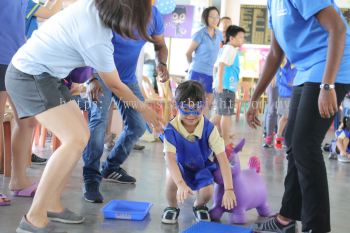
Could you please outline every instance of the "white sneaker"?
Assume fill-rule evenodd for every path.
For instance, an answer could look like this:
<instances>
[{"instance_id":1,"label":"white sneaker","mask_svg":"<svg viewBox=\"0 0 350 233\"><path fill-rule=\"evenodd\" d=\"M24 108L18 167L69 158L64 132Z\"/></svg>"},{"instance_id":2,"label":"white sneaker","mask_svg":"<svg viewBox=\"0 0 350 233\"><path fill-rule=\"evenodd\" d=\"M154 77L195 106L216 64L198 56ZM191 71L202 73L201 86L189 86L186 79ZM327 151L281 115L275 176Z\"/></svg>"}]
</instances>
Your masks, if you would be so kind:
<instances>
[{"instance_id":1,"label":"white sneaker","mask_svg":"<svg viewBox=\"0 0 350 233\"><path fill-rule=\"evenodd\" d=\"M341 162L346 163L350 163L350 158L349 158L345 155L338 154L338 161Z\"/></svg>"}]
</instances>

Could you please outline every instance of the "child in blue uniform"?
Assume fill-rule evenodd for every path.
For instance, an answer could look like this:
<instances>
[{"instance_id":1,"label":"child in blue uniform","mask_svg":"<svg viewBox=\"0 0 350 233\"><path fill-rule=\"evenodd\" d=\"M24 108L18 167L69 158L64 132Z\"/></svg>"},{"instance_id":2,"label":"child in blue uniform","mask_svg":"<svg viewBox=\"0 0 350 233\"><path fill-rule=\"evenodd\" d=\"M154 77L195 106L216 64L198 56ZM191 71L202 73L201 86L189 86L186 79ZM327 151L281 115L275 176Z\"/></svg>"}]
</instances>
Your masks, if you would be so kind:
<instances>
[{"instance_id":1,"label":"child in blue uniform","mask_svg":"<svg viewBox=\"0 0 350 233\"><path fill-rule=\"evenodd\" d=\"M178 203L183 203L186 198L196 192L196 199L193 208L194 214L197 221L210 221L210 217L206 205L212 197L214 180L212 173L216 168L216 164L210 159L213 151L217 160L223 175L225 190L222 204L226 209L231 209L235 206L236 198L233 190L232 177L229 163L225 153L225 148L223 139L221 138L217 129L208 119L203 116L205 93L201 84L196 81L186 81L178 86L175 93L175 99L178 112L177 116L167 125L164 131L164 147L165 159L167 164L166 195L169 207L165 208L161 222L168 224L176 224L179 213Z\"/></svg>"},{"instance_id":2,"label":"child in blue uniform","mask_svg":"<svg viewBox=\"0 0 350 233\"><path fill-rule=\"evenodd\" d=\"M350 149L349 145L350 133L350 117L344 117L342 121L342 123L339 128L335 133L336 139L336 151L338 155L337 157L340 162L350 162Z\"/></svg>"}]
</instances>

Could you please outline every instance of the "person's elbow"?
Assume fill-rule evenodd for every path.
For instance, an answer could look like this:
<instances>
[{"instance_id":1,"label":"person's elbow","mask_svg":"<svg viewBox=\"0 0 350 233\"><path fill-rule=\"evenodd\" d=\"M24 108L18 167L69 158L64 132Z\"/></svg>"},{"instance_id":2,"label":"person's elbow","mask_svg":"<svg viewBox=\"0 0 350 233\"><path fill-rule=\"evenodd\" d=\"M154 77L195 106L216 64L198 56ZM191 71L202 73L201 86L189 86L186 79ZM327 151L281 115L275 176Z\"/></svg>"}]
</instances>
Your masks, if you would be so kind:
<instances>
[{"instance_id":1,"label":"person's elbow","mask_svg":"<svg viewBox=\"0 0 350 233\"><path fill-rule=\"evenodd\" d=\"M339 22L335 23L329 32L331 34L335 35L337 37L345 37L345 36L347 29L346 25L345 24L342 20L339 20Z\"/></svg>"}]
</instances>

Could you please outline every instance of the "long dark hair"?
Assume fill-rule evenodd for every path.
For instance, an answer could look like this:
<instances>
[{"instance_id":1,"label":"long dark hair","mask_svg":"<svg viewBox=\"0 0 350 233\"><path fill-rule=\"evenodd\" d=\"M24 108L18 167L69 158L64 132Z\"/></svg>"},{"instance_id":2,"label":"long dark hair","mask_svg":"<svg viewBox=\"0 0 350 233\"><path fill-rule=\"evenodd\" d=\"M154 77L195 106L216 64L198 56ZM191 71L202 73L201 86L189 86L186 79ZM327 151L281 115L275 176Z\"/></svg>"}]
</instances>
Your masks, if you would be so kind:
<instances>
[{"instance_id":1,"label":"long dark hair","mask_svg":"<svg viewBox=\"0 0 350 233\"><path fill-rule=\"evenodd\" d=\"M150 37L147 32L147 27L149 22L151 18L152 10L152 5L151 0L95 0L95 4L97 9L99 13L99 16L103 23L117 33L124 37L127 37L133 39L137 39L142 38L148 41L153 41Z\"/></svg>"}]
</instances>

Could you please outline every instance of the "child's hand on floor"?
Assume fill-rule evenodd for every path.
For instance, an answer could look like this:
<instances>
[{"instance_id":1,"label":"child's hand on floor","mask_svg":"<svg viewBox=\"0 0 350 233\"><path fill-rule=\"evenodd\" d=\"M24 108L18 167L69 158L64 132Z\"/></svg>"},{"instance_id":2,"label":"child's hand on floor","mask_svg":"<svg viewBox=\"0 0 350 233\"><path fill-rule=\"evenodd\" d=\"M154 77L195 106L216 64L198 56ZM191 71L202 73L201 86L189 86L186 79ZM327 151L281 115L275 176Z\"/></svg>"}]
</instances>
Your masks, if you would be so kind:
<instances>
[{"instance_id":1,"label":"child's hand on floor","mask_svg":"<svg viewBox=\"0 0 350 233\"><path fill-rule=\"evenodd\" d=\"M230 190L225 190L222 201L222 205L221 206L228 210L229 210L233 209L236 205L237 204L236 199L236 197L234 192L231 188Z\"/></svg>"},{"instance_id":2,"label":"child's hand on floor","mask_svg":"<svg viewBox=\"0 0 350 233\"><path fill-rule=\"evenodd\" d=\"M187 199L189 195L193 195L193 191L189 188L185 182L183 182L178 185L177 195L177 199L178 203L182 203L181 204Z\"/></svg>"}]
</instances>

